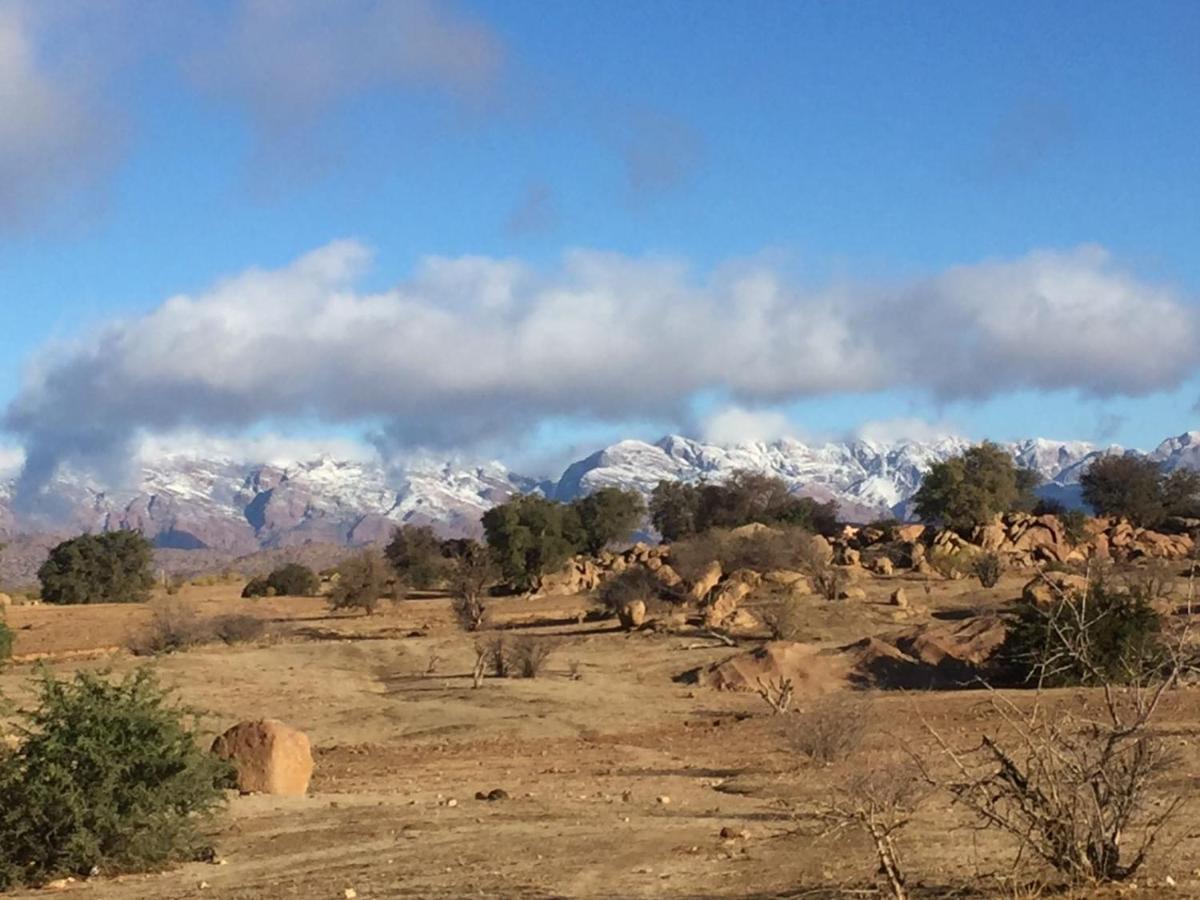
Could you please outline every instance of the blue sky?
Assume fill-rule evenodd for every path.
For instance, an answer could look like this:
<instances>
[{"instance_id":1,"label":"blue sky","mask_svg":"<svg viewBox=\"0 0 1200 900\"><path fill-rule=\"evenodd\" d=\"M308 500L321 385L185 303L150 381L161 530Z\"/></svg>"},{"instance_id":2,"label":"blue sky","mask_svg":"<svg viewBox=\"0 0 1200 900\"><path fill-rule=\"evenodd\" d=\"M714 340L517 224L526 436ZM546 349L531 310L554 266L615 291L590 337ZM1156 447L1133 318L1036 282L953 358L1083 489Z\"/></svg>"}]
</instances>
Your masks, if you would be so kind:
<instances>
[{"instance_id":1,"label":"blue sky","mask_svg":"<svg viewBox=\"0 0 1200 900\"><path fill-rule=\"evenodd\" d=\"M725 409L742 411L748 437L950 430L1002 439L1035 434L1146 446L1194 426L1200 352L1190 350L1200 286L1200 60L1200 6L1193 3L533 3L226 0L219 4L0 0L0 120L0 180L30 188L0 192L0 289L5 321L0 381L11 445L35 445L58 460L112 452L120 436L186 427L233 435L275 429L300 435L384 433L396 453L420 446L555 459L598 439L671 430L730 437L711 423ZM271 395L248 377L234 385L137 359L167 298L185 294L202 305L252 271L283 272L304 256L345 238L370 252L352 276L321 278L325 297L291 307L284 296L213 299L213 309L259 308L278 319L329 309L333 294L392 298L387 347L410 359L432 352L406 327L394 292L420 294L424 310L461 309L464 332L477 326L506 263L526 272L511 315L487 323L514 354L529 344L528 331L563 290L576 306L647 295L615 320L647 316L657 303L673 317L655 326L672 352L727 357L744 372L761 360L802 369L821 348L806 335L854 323L884 302L941 313L898 317L893 339L922 353L897 353L886 330L863 341L863 351L781 379L767 372L727 379L687 358L642 365L641 381L607 370L617 348L553 393L554 371L499 387L482 371L447 384L381 365L361 375L374 389L370 403L237 395ZM722 286L728 271L775 279L770 311L789 320L789 343L777 347L770 323L742 332L744 293ZM706 305L718 334L675 341L691 304ZM347 367L317 336L296 350L301 365ZM54 410L100 408L104 421L41 426ZM1052 309L1025 334L1010 334L1004 317L1039 316L1041 291ZM185 355L206 345L174 320L170 339ZM213 365L256 370L262 357L228 353ZM430 257L459 261L456 274L427 279ZM962 371L927 375L943 348ZM579 250L605 255L579 275L570 259ZM119 365L97 334L123 332ZM463 276L462 257L483 260L488 275ZM1098 323L1086 311L1088 290L1105 299ZM246 332L220 332L223 352ZM419 383L431 403L402 397ZM119 404L95 385L125 391Z\"/></svg>"}]
</instances>

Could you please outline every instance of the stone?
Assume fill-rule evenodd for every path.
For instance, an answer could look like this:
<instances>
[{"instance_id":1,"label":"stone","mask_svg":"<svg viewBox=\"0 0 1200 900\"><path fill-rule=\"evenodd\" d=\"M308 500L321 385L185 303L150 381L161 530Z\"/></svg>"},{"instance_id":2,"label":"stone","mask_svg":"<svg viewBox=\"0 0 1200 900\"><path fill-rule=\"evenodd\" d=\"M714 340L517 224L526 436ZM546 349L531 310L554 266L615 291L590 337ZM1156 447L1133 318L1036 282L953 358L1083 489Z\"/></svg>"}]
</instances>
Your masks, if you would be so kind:
<instances>
[{"instance_id":1,"label":"stone","mask_svg":"<svg viewBox=\"0 0 1200 900\"><path fill-rule=\"evenodd\" d=\"M647 610L645 602L641 600L633 600L623 605L618 611L618 618L622 627L628 631L642 626L646 620Z\"/></svg>"},{"instance_id":2,"label":"stone","mask_svg":"<svg viewBox=\"0 0 1200 900\"><path fill-rule=\"evenodd\" d=\"M0 609L8 608L13 605L13 600L11 596L5 593L0 593Z\"/></svg>"},{"instance_id":3,"label":"stone","mask_svg":"<svg viewBox=\"0 0 1200 900\"><path fill-rule=\"evenodd\" d=\"M907 595L905 589L901 587L892 592L889 602L893 606L903 608L909 606Z\"/></svg>"},{"instance_id":4,"label":"stone","mask_svg":"<svg viewBox=\"0 0 1200 900\"><path fill-rule=\"evenodd\" d=\"M913 543L919 541L924 534L926 526L922 524L899 525L895 530L895 534L896 540L906 543Z\"/></svg>"},{"instance_id":5,"label":"stone","mask_svg":"<svg viewBox=\"0 0 1200 900\"><path fill-rule=\"evenodd\" d=\"M742 579L730 579L720 585L717 589L712 602L705 614L705 620L706 626L712 628L717 627L734 613L743 601L752 591L751 585Z\"/></svg>"},{"instance_id":6,"label":"stone","mask_svg":"<svg viewBox=\"0 0 1200 900\"><path fill-rule=\"evenodd\" d=\"M853 586L842 587L838 594L839 599L844 600L866 600L866 592L861 588Z\"/></svg>"},{"instance_id":7,"label":"stone","mask_svg":"<svg viewBox=\"0 0 1200 900\"><path fill-rule=\"evenodd\" d=\"M872 568L875 573L882 576L891 576L894 572L894 566L890 558L886 556L879 556L872 564Z\"/></svg>"},{"instance_id":8,"label":"stone","mask_svg":"<svg viewBox=\"0 0 1200 900\"><path fill-rule=\"evenodd\" d=\"M666 563L659 561L659 565L657 569L652 570L656 579L664 588L673 589L680 587L683 583L683 579L673 567Z\"/></svg>"},{"instance_id":9,"label":"stone","mask_svg":"<svg viewBox=\"0 0 1200 900\"><path fill-rule=\"evenodd\" d=\"M696 603L702 602L720 581L723 573L720 563L714 560L705 568L701 574L692 584L688 592L689 598Z\"/></svg>"},{"instance_id":10,"label":"stone","mask_svg":"<svg viewBox=\"0 0 1200 900\"><path fill-rule=\"evenodd\" d=\"M244 793L261 793L285 796L304 796L307 792L314 766L309 739L304 733L276 719L243 722L232 727L214 741L211 752L231 762L236 772L238 789Z\"/></svg>"},{"instance_id":11,"label":"stone","mask_svg":"<svg viewBox=\"0 0 1200 900\"><path fill-rule=\"evenodd\" d=\"M1027 582L1022 591L1022 601L1041 607L1050 607L1072 595L1086 593L1088 586L1088 579L1082 576L1058 572L1044 572Z\"/></svg>"},{"instance_id":12,"label":"stone","mask_svg":"<svg viewBox=\"0 0 1200 900\"><path fill-rule=\"evenodd\" d=\"M776 585L790 587L807 582L807 577L801 572L793 570L778 569L766 572L762 577L765 582Z\"/></svg>"}]
</instances>

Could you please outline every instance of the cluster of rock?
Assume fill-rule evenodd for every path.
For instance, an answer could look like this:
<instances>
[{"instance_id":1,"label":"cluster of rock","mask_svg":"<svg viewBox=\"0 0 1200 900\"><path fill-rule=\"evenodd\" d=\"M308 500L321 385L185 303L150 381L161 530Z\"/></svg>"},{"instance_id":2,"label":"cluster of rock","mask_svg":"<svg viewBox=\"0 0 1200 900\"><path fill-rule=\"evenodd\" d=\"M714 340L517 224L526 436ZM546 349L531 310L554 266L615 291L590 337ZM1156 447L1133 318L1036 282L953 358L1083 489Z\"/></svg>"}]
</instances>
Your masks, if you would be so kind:
<instances>
[{"instance_id":1,"label":"cluster of rock","mask_svg":"<svg viewBox=\"0 0 1200 900\"><path fill-rule=\"evenodd\" d=\"M936 553L965 553L996 552L1012 568L1030 568L1047 563L1081 563L1091 559L1112 559L1124 562L1148 558L1172 560L1184 559L1193 555L1196 547L1193 535L1200 527L1200 520L1176 519L1167 523L1169 531L1157 531L1136 527L1124 519L1105 517L1085 518L1074 533L1059 516L1010 513L976 529L967 537L948 530L936 530L920 524L905 525L892 528L847 526L835 543L841 562L856 563L862 558L873 556L877 565L886 557L888 570L898 562L926 575L938 574L930 559Z\"/></svg>"}]
</instances>

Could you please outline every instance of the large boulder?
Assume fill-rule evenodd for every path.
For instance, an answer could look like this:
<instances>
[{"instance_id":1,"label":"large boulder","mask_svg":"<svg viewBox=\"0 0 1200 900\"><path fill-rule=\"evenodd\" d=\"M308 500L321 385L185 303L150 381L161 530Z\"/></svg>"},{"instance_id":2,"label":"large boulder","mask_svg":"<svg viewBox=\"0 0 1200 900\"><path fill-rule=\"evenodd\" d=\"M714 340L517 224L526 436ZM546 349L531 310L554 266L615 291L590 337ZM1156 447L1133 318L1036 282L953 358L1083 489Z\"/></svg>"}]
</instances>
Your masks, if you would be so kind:
<instances>
[{"instance_id":1,"label":"large boulder","mask_svg":"<svg viewBox=\"0 0 1200 900\"><path fill-rule=\"evenodd\" d=\"M919 541L925 533L926 526L922 524L910 524L898 526L895 530L895 537L897 541L908 543L913 543Z\"/></svg>"},{"instance_id":2,"label":"large boulder","mask_svg":"<svg viewBox=\"0 0 1200 900\"><path fill-rule=\"evenodd\" d=\"M919 626L882 638L868 638L846 649L852 663L852 680L859 685L883 688L920 689L966 687L976 684L990 673L1007 635L1007 626L1002 618L988 615L951 623L939 622Z\"/></svg>"},{"instance_id":3,"label":"large boulder","mask_svg":"<svg viewBox=\"0 0 1200 900\"><path fill-rule=\"evenodd\" d=\"M309 739L304 733L276 719L243 722L232 727L214 741L211 752L231 762L236 772L237 788L244 793L260 793L288 796L304 796L307 792L314 766Z\"/></svg>"},{"instance_id":4,"label":"large boulder","mask_svg":"<svg viewBox=\"0 0 1200 900\"><path fill-rule=\"evenodd\" d=\"M688 592L689 599L696 603L702 602L720 581L723 573L720 563L715 560L704 569L700 575L691 585Z\"/></svg>"},{"instance_id":5,"label":"large boulder","mask_svg":"<svg viewBox=\"0 0 1200 900\"><path fill-rule=\"evenodd\" d=\"M13 600L11 596L5 593L0 593L0 609L4 609L13 605Z\"/></svg>"},{"instance_id":6,"label":"large boulder","mask_svg":"<svg viewBox=\"0 0 1200 900\"><path fill-rule=\"evenodd\" d=\"M718 627L728 619L738 608L742 602L752 591L752 585L747 580L731 578L720 585L716 590L711 604L705 613L705 623L707 627L712 628Z\"/></svg>"},{"instance_id":7,"label":"large boulder","mask_svg":"<svg viewBox=\"0 0 1200 900\"><path fill-rule=\"evenodd\" d=\"M894 572L894 566L890 558L886 556L880 556L873 561L872 566L872 570L877 574L883 576L891 576Z\"/></svg>"},{"instance_id":8,"label":"large boulder","mask_svg":"<svg viewBox=\"0 0 1200 900\"><path fill-rule=\"evenodd\" d=\"M640 627L645 623L647 615L646 603L642 600L632 600L620 607L617 612L619 621L623 628L630 631Z\"/></svg>"},{"instance_id":9,"label":"large boulder","mask_svg":"<svg viewBox=\"0 0 1200 900\"><path fill-rule=\"evenodd\" d=\"M673 590L680 587L683 583L683 579L674 568L667 564L660 562L658 568L653 570L654 576L658 583L668 590Z\"/></svg>"},{"instance_id":10,"label":"large boulder","mask_svg":"<svg viewBox=\"0 0 1200 900\"><path fill-rule=\"evenodd\" d=\"M1043 572L1025 584L1022 593L1022 601L1043 608L1050 607L1073 595L1086 593L1089 581L1083 576L1059 572Z\"/></svg>"}]
</instances>

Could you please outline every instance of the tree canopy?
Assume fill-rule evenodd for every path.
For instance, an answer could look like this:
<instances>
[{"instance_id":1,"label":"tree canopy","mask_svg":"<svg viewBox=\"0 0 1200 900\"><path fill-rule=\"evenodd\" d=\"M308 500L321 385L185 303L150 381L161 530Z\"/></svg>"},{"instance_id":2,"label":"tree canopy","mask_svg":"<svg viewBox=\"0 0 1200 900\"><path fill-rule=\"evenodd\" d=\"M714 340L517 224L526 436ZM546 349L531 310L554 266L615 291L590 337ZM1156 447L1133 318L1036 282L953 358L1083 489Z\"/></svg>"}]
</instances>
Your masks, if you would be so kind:
<instances>
[{"instance_id":1,"label":"tree canopy","mask_svg":"<svg viewBox=\"0 0 1200 900\"><path fill-rule=\"evenodd\" d=\"M154 582L152 571L153 548L149 541L136 531L123 530L97 534L87 534L61 543L51 550L48 558L38 571L43 601L48 603L63 604L81 604L147 601Z\"/></svg>"},{"instance_id":2,"label":"tree canopy","mask_svg":"<svg viewBox=\"0 0 1200 900\"><path fill-rule=\"evenodd\" d=\"M536 495L524 495L492 508L485 513L482 520L487 542L504 578L517 589L534 589L540 582L541 576L558 568L585 546L586 537L576 506L558 503Z\"/></svg>"},{"instance_id":3,"label":"tree canopy","mask_svg":"<svg viewBox=\"0 0 1200 900\"><path fill-rule=\"evenodd\" d=\"M610 544L627 539L646 515L646 504L637 492L609 486L601 488L574 502L584 538L584 550L595 555Z\"/></svg>"},{"instance_id":4,"label":"tree canopy","mask_svg":"<svg viewBox=\"0 0 1200 900\"><path fill-rule=\"evenodd\" d=\"M1196 514L1200 496L1200 473L1182 469L1166 473L1155 460L1129 455L1098 457L1081 477L1082 498L1097 514L1124 517L1140 527L1154 527L1170 516Z\"/></svg>"},{"instance_id":5,"label":"tree canopy","mask_svg":"<svg viewBox=\"0 0 1200 900\"><path fill-rule=\"evenodd\" d=\"M769 525L794 525L822 534L833 534L837 525L837 505L831 501L825 503L792 494L786 482L778 478L750 471L737 471L724 482L689 484L673 481L662 481L656 486L650 501L651 520L665 540L674 541L715 528L733 528L756 522Z\"/></svg>"},{"instance_id":6,"label":"tree canopy","mask_svg":"<svg viewBox=\"0 0 1200 900\"><path fill-rule=\"evenodd\" d=\"M1036 472L1016 467L1011 455L994 443L984 442L931 467L913 498L916 513L924 521L939 522L952 529L963 530L985 524L1000 514L1020 509L1031 509L1036 502L1034 491L1040 479Z\"/></svg>"}]
</instances>

